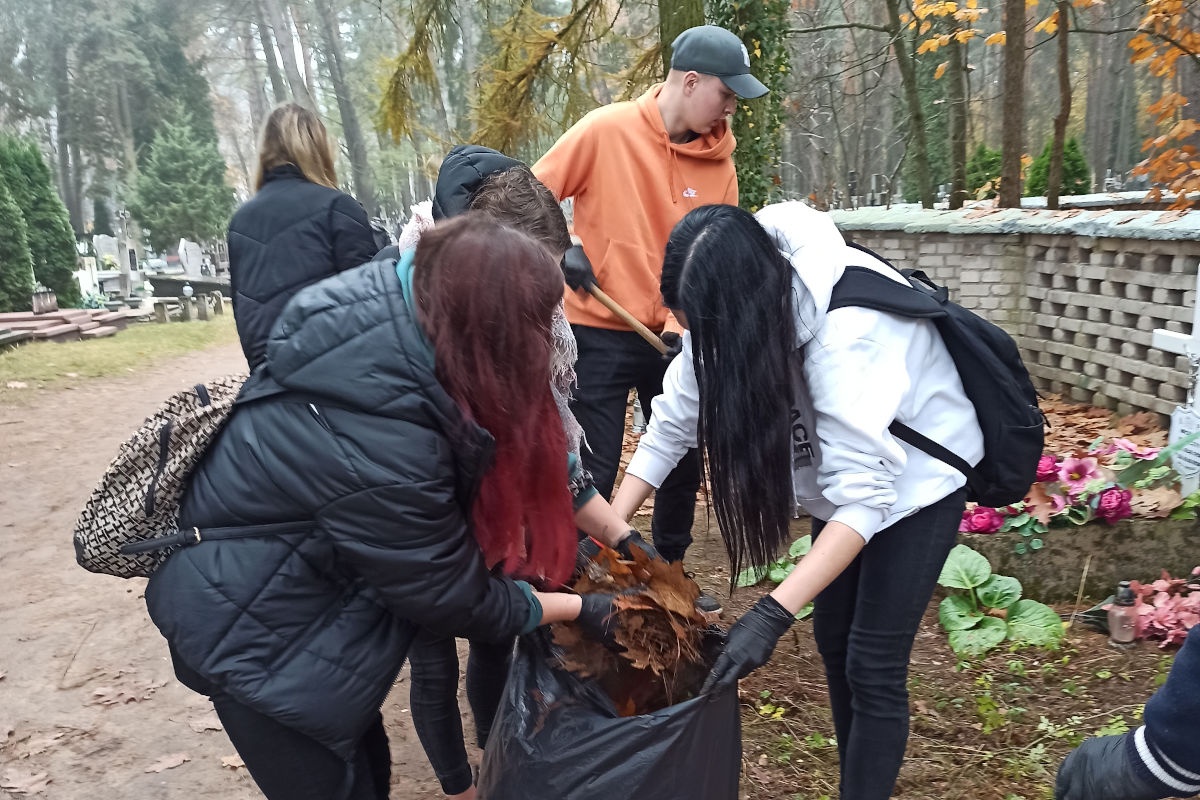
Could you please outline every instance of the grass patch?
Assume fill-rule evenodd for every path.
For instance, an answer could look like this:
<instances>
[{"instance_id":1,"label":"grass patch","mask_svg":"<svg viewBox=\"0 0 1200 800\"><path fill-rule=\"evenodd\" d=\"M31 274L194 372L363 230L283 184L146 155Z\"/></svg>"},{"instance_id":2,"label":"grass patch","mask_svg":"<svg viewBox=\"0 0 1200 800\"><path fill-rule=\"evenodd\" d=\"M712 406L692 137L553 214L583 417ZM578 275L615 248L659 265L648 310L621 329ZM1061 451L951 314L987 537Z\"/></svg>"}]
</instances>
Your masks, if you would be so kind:
<instances>
[{"instance_id":1,"label":"grass patch","mask_svg":"<svg viewBox=\"0 0 1200 800\"><path fill-rule=\"evenodd\" d=\"M237 335L232 313L226 313L210 321L162 324L146 323L135 324L110 338L65 343L35 342L0 353L0 397L23 390L5 388L9 381L27 383L29 388L46 388L60 382L80 378L94 378L129 372L187 352L237 342Z\"/></svg>"}]
</instances>

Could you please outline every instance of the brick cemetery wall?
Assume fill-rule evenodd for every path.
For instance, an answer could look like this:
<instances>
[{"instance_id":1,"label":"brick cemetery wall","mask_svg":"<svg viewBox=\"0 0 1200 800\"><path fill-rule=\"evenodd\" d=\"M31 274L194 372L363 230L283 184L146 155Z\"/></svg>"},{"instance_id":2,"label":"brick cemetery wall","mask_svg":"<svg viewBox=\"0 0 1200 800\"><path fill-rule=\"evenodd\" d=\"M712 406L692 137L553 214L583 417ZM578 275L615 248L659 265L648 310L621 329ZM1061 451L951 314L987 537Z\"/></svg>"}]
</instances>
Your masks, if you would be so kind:
<instances>
[{"instance_id":1,"label":"brick cemetery wall","mask_svg":"<svg viewBox=\"0 0 1200 800\"><path fill-rule=\"evenodd\" d=\"M1185 399L1188 368L1187 359L1151 347L1152 330L1159 328L1190 334L1200 253L1200 212L1081 210L1053 212L1047 211L981 209L952 212L901 207L875 208L832 212L846 238L868 247L902 267L916 267L950 289L952 298L1004 328L1015 337L1038 388L1125 413L1146 410L1166 415Z\"/></svg>"}]
</instances>

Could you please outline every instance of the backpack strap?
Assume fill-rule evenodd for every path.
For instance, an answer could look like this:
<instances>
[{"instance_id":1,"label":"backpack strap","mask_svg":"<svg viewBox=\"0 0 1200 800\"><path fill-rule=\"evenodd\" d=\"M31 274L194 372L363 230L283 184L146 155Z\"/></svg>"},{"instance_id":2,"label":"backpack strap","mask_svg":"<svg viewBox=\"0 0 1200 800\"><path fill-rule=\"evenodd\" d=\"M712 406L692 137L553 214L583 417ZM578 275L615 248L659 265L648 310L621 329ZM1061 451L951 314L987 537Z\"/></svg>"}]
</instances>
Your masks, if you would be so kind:
<instances>
[{"instance_id":1,"label":"backpack strap","mask_svg":"<svg viewBox=\"0 0 1200 800\"><path fill-rule=\"evenodd\" d=\"M254 525L201 528L195 527L164 536L128 543L121 546L120 551L126 555L134 555L176 547L197 545L203 541L213 541L288 534L310 533L315 525L310 521L271 523Z\"/></svg>"},{"instance_id":2,"label":"backpack strap","mask_svg":"<svg viewBox=\"0 0 1200 800\"><path fill-rule=\"evenodd\" d=\"M874 270L859 266L846 266L842 277L833 287L828 311L850 306L862 307L916 319L933 319L945 317L947 313L936 295L911 285L905 286Z\"/></svg>"},{"instance_id":3,"label":"backpack strap","mask_svg":"<svg viewBox=\"0 0 1200 800\"><path fill-rule=\"evenodd\" d=\"M911 318L936 320L948 316L943 304L948 299L946 289L935 284L922 273L913 271L901 272L913 285L906 287L880 273L865 267L846 266L843 276L833 288L829 310L850 306L863 307ZM987 485L975 468L959 456L940 444L901 422L893 420L888 429L895 438L960 471L966 478L968 486L977 494ZM892 265L866 248L851 244L855 248ZM921 288L914 282L919 282L930 288Z\"/></svg>"},{"instance_id":4,"label":"backpack strap","mask_svg":"<svg viewBox=\"0 0 1200 800\"><path fill-rule=\"evenodd\" d=\"M887 429L894 437L938 460L943 462L961 472L966 478L968 485L977 497L986 488L987 484L975 468L958 455L912 428L894 419Z\"/></svg>"}]
</instances>

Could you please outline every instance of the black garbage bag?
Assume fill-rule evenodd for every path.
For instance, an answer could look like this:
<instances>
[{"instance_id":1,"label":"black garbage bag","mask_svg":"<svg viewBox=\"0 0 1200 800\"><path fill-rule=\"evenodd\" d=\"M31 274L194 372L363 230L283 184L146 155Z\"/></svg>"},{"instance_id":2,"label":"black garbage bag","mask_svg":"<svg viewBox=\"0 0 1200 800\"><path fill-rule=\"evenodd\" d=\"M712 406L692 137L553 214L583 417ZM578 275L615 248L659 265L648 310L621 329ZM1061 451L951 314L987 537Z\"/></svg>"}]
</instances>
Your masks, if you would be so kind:
<instances>
[{"instance_id":1,"label":"black garbage bag","mask_svg":"<svg viewBox=\"0 0 1200 800\"><path fill-rule=\"evenodd\" d=\"M621 718L610 698L594 680L580 678L557 666L556 648L545 628L520 638L501 705L488 741L479 778L479 795L482 800L606 800L629 798L658 800L737 800L742 752L739 707L736 683L655 712ZM714 660L722 641L705 648Z\"/></svg>"}]
</instances>

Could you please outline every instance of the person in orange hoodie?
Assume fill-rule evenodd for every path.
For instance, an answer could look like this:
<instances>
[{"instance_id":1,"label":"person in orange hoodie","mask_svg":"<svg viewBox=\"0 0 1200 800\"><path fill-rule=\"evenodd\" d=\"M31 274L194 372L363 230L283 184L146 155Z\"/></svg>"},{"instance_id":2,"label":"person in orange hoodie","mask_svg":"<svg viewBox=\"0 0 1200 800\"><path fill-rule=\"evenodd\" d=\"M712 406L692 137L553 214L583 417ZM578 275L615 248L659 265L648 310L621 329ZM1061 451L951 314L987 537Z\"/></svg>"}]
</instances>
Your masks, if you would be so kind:
<instances>
[{"instance_id":1,"label":"person in orange hoodie","mask_svg":"<svg viewBox=\"0 0 1200 800\"><path fill-rule=\"evenodd\" d=\"M591 449L582 457L602 497L610 497L619 467L629 389L636 388L644 406L661 393L665 367L680 348L680 329L663 303L659 287L665 245L675 224L694 208L712 203L738 203L738 186L732 156L736 143L727 123L740 97L755 99L768 91L750 72L748 51L736 35L717 26L699 26L683 32L674 40L671 67L665 82L653 87L635 101L616 103L593 111L568 130L532 169L559 200L573 197L576 244L563 259L567 277L566 312L578 342L577 385L571 406ZM693 448L657 491L652 527L654 545L666 560L682 560L689 543L700 476L699 459ZM585 290L596 284L673 348L665 358ZM700 607L714 612L721 606L705 595Z\"/></svg>"}]
</instances>

